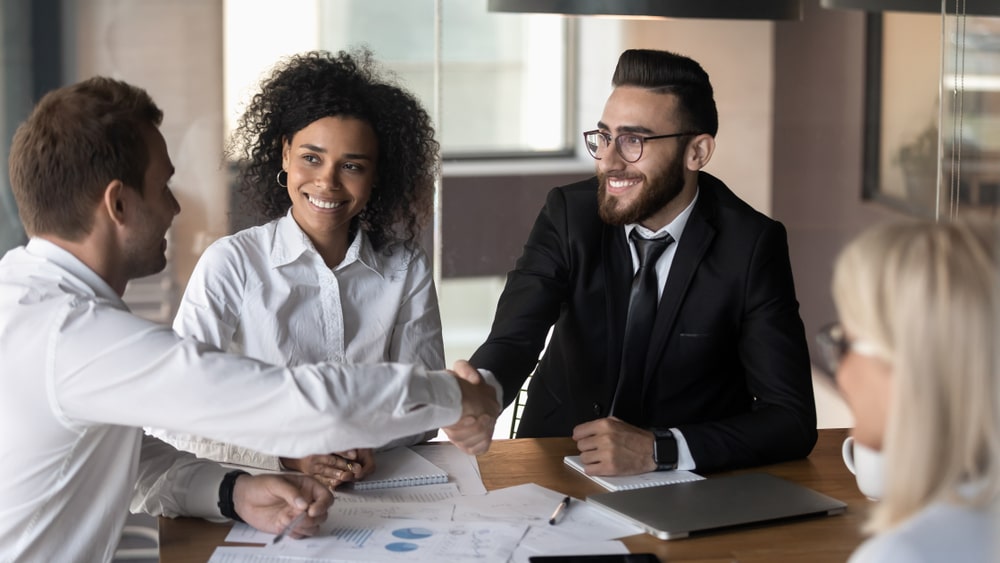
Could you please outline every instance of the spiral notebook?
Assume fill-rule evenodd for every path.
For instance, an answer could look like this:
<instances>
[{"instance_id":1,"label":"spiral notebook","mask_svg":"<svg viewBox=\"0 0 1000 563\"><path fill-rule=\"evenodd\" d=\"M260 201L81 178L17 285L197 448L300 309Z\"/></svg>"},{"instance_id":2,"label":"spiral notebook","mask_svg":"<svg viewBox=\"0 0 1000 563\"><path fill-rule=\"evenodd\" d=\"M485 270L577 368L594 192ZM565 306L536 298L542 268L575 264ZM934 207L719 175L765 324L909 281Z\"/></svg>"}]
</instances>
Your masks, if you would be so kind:
<instances>
[{"instance_id":1,"label":"spiral notebook","mask_svg":"<svg viewBox=\"0 0 1000 563\"><path fill-rule=\"evenodd\" d=\"M447 472L409 448L405 447L399 447L384 451L380 451L375 454L376 470L363 480L355 482L353 486L354 490L363 490L446 483L449 481Z\"/></svg>"},{"instance_id":2,"label":"spiral notebook","mask_svg":"<svg viewBox=\"0 0 1000 563\"><path fill-rule=\"evenodd\" d=\"M564 463L610 491L619 491L702 480L706 478L693 472L684 470L662 471L657 471L628 476L601 476L587 475L584 470L584 466L579 456L565 456Z\"/></svg>"}]
</instances>

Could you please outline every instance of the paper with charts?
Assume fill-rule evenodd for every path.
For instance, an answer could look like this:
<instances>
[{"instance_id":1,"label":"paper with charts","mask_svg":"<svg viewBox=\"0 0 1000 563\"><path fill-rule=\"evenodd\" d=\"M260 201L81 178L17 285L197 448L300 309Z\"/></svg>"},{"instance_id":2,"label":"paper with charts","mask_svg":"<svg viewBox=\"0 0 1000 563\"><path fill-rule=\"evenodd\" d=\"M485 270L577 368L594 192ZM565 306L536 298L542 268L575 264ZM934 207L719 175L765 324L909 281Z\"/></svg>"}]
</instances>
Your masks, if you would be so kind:
<instances>
[{"instance_id":1,"label":"paper with charts","mask_svg":"<svg viewBox=\"0 0 1000 563\"><path fill-rule=\"evenodd\" d=\"M393 519L358 519L340 523L323 536L269 544L262 548L218 548L209 561L213 563L247 561L281 561L291 558L321 561L369 561L373 562L428 561L503 563L509 559L527 529L527 525L501 522L460 522Z\"/></svg>"},{"instance_id":2,"label":"paper with charts","mask_svg":"<svg viewBox=\"0 0 1000 563\"><path fill-rule=\"evenodd\" d=\"M642 529L634 525L612 517L586 502L574 499L565 510L558 525L552 527L547 523L555 507L561 502L565 495L533 483L519 485L492 491L484 497L462 497L453 500L455 507L453 519L459 521L491 520L496 521L519 522L548 529L557 529L561 532L576 537L578 541L608 540L642 533Z\"/></svg>"},{"instance_id":3,"label":"paper with charts","mask_svg":"<svg viewBox=\"0 0 1000 563\"><path fill-rule=\"evenodd\" d=\"M640 528L609 517L580 499L572 501L556 526L547 524L553 510L564 497L562 493L531 483L491 491L487 494L459 495L454 482L446 484L356 492L346 495L340 491L316 537L270 544L275 535L258 531L245 524L235 524L225 540L232 542L264 544L258 547L218 547L210 560L214 563L316 563L328 561L393 561L498 562L527 563L532 555L584 553L623 553L628 551L622 543L611 539L641 533ZM426 495L418 491L450 486L450 491Z\"/></svg>"}]
</instances>

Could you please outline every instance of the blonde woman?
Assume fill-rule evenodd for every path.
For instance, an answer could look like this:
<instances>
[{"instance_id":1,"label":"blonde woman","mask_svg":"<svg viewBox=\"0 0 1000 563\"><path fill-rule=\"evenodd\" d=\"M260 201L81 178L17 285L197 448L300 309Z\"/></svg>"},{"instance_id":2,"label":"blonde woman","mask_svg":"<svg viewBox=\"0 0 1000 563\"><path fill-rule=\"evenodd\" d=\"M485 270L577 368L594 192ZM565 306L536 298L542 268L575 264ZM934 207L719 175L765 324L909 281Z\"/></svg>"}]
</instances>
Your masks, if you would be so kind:
<instances>
[{"instance_id":1,"label":"blonde woman","mask_svg":"<svg viewBox=\"0 0 1000 563\"><path fill-rule=\"evenodd\" d=\"M858 475L858 479L884 483L865 530L874 534L853 555L850 562L895 561L995 561L998 554L992 540L997 524L994 514L1000 489L1000 399L995 351L997 339L998 286L997 231L986 224L907 222L874 227L848 245L836 262L833 284L834 298L841 321L820 333L826 361L855 417L854 442L880 453L881 476Z\"/></svg>"}]
</instances>

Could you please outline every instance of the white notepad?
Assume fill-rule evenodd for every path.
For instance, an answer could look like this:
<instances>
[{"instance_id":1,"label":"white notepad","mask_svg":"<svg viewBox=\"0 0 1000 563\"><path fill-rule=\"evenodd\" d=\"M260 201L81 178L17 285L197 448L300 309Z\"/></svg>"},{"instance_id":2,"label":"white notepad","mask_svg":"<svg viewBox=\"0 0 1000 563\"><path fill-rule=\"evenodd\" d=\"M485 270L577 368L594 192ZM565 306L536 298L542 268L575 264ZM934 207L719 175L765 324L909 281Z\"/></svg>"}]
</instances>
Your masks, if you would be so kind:
<instances>
[{"instance_id":1,"label":"white notepad","mask_svg":"<svg viewBox=\"0 0 1000 563\"><path fill-rule=\"evenodd\" d=\"M448 483L448 473L436 465L407 447L398 447L390 450L377 452L375 456L376 468L374 472L363 480L355 482L352 487L356 490L363 490L433 484Z\"/></svg>"},{"instance_id":2,"label":"white notepad","mask_svg":"<svg viewBox=\"0 0 1000 563\"><path fill-rule=\"evenodd\" d=\"M611 476L613 477L587 475L584 470L584 466L579 456L565 456L564 463L610 491L616 491L627 490L701 480L706 478L693 472L684 470L662 471L657 471L628 476Z\"/></svg>"}]
</instances>

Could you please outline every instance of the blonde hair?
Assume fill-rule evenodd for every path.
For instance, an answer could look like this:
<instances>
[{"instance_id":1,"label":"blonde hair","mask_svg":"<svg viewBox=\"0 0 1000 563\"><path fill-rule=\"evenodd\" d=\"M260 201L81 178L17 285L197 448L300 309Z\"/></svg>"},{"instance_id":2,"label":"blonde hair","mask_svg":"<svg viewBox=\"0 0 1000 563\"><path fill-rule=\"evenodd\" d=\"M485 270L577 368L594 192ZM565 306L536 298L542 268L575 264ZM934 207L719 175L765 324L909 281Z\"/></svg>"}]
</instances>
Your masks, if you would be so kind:
<instances>
[{"instance_id":1,"label":"blonde hair","mask_svg":"<svg viewBox=\"0 0 1000 563\"><path fill-rule=\"evenodd\" d=\"M833 294L843 325L854 336L876 344L892 368L891 396L883 448L887 478L883 501L873 510L865 531L876 532L891 528L935 501L982 506L998 497L1000 490L1000 395L997 370L998 275L997 230L992 224L973 222L934 223L927 220L885 224L866 231L846 247L834 265ZM958 494L960 485L975 482L974 495Z\"/></svg>"}]
</instances>

